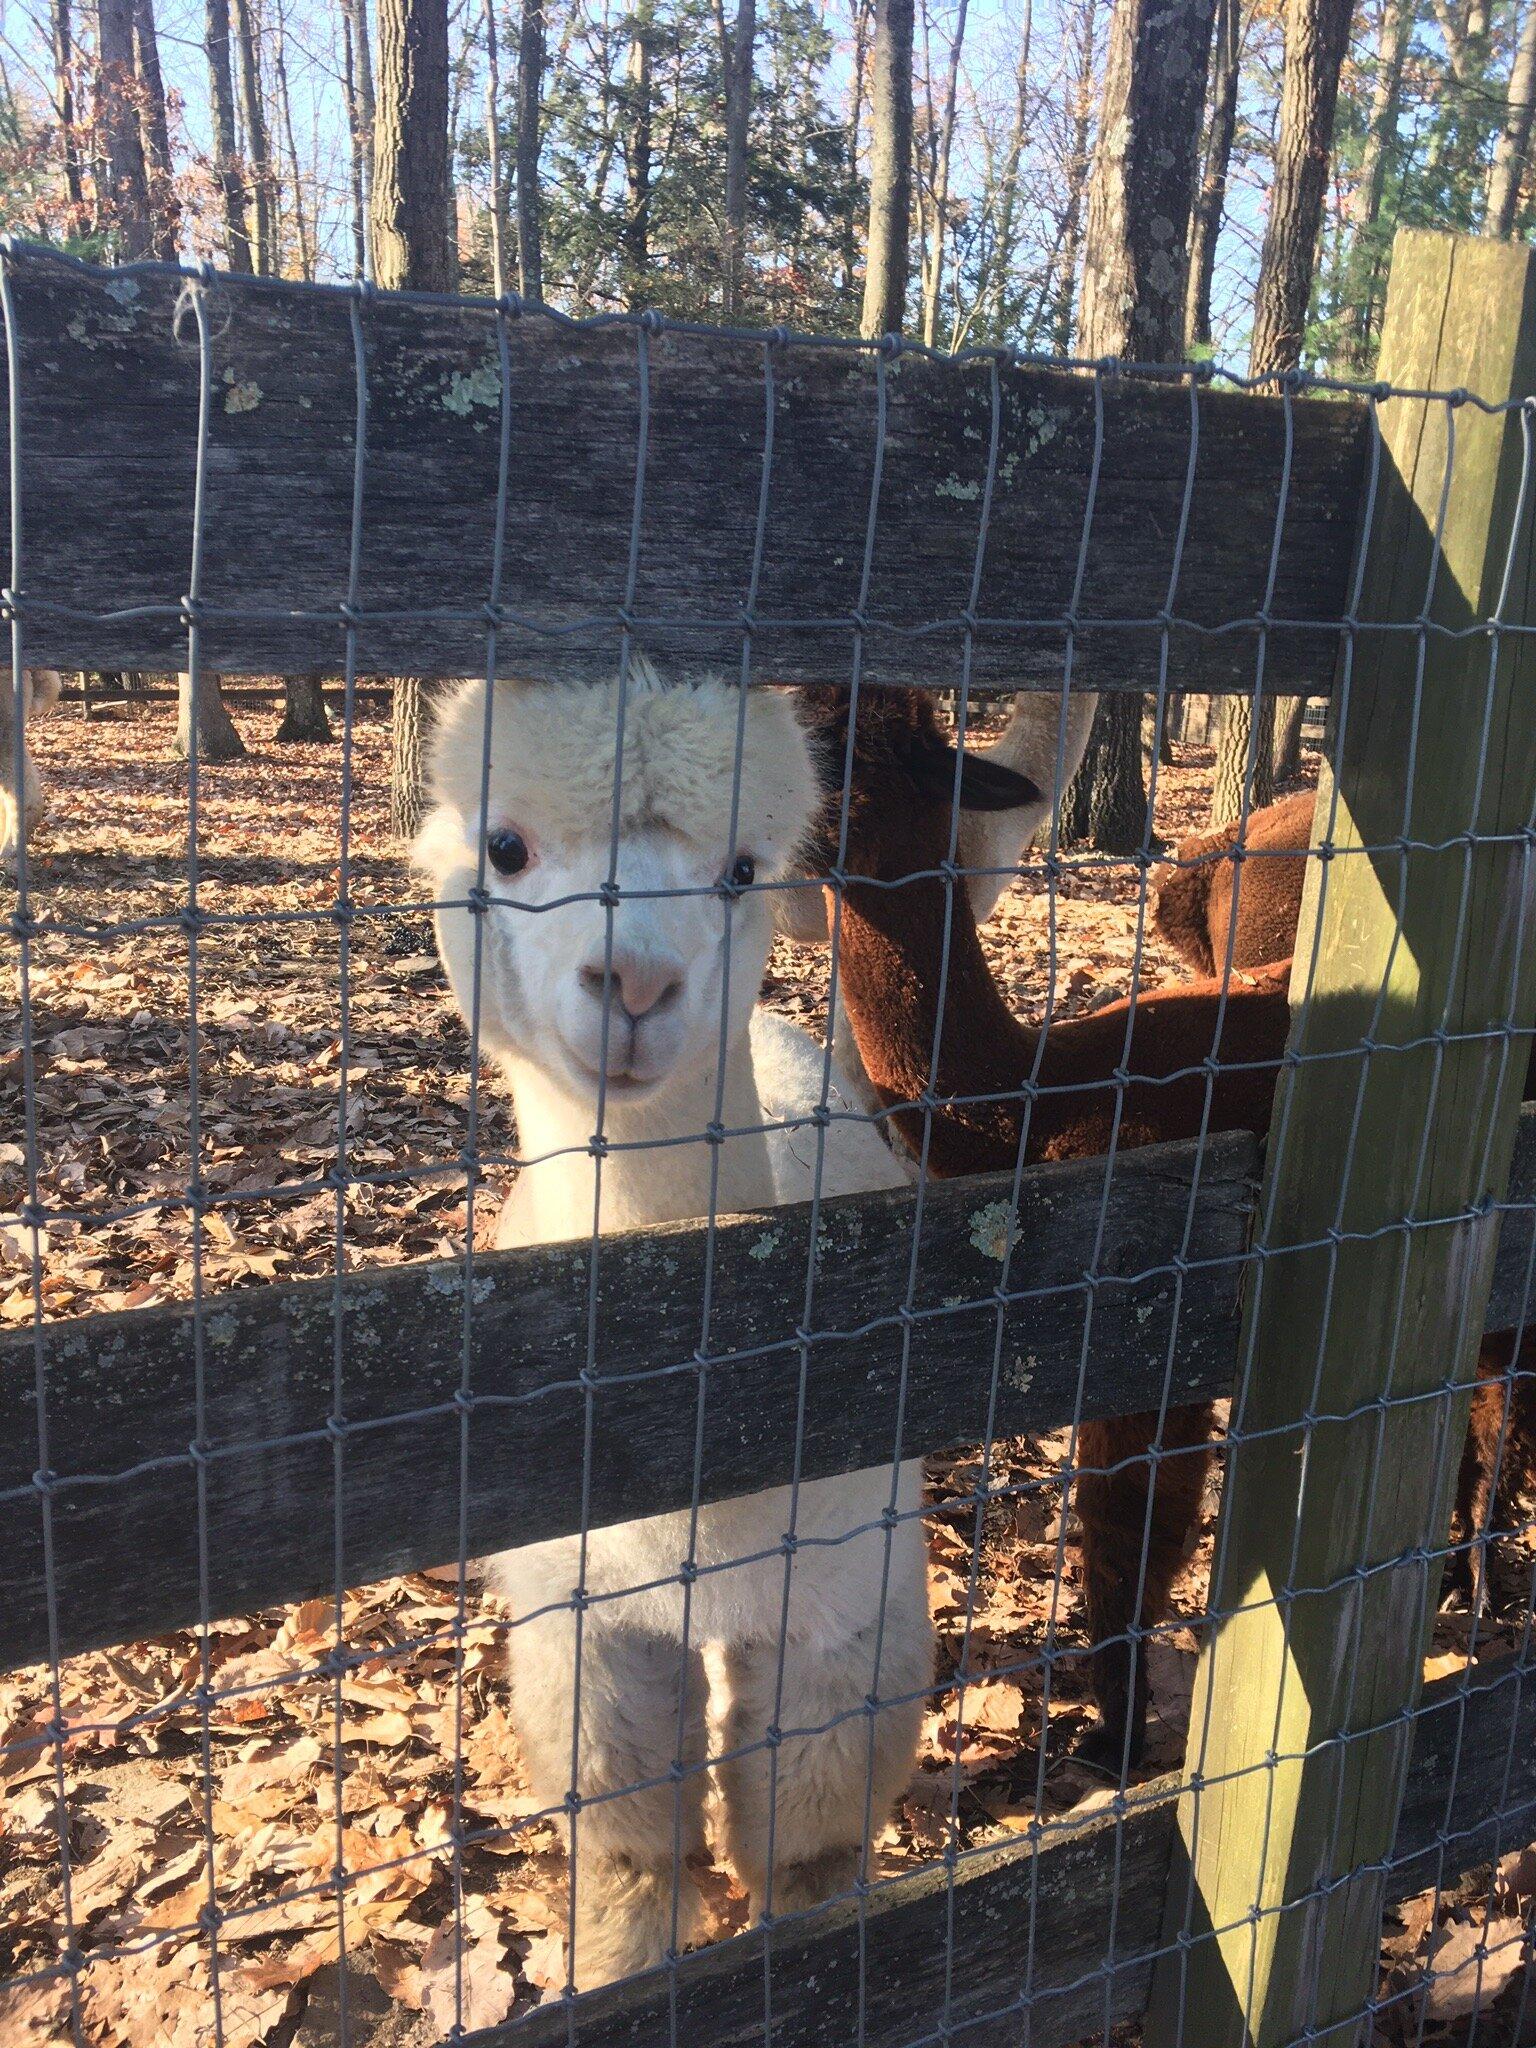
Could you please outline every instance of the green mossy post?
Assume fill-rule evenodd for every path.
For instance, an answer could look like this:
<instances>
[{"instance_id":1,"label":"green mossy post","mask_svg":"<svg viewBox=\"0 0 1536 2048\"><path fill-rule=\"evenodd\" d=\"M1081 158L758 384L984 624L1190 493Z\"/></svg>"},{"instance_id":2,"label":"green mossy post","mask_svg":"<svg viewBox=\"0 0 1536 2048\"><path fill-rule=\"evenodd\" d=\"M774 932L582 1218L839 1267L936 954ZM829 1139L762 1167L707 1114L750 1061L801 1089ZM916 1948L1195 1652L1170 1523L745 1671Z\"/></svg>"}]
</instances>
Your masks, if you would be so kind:
<instances>
[{"instance_id":1,"label":"green mossy post","mask_svg":"<svg viewBox=\"0 0 1536 2048\"><path fill-rule=\"evenodd\" d=\"M1466 1410L1464 1397L1420 1398L1471 1379L1491 1269L1497 1219L1477 1210L1506 1187L1526 1046L1496 1034L1536 1013L1536 947L1530 944L1531 847L1520 837L1536 806L1536 647L1516 635L1371 630L1371 623L1533 624L1532 485L1521 491L1525 415L1405 397L1381 402L1381 477L1366 552L1353 665L1346 652L1332 703L1329 762L1316 817L1341 853L1312 865L1298 938L1293 1049L1321 1058L1290 1071L1279 1098L1259 1214L1258 1242L1278 1249L1252 1273L1233 1435L1270 1432L1231 1451L1209 1630L1200 1661L1164 1941L1145 2037L1152 2048L1273 2048L1302 2034L1344 2048L1375 1985L1384 1884L1375 1864L1391 1855L1440 1564L1422 1551L1443 1543ZM1397 239L1379 375L1398 388L1473 391L1492 401L1536 392L1536 256L1525 247L1409 230ZM1441 1030L1483 1040L1422 1044ZM1468 828L1507 842L1466 844Z\"/></svg>"}]
</instances>

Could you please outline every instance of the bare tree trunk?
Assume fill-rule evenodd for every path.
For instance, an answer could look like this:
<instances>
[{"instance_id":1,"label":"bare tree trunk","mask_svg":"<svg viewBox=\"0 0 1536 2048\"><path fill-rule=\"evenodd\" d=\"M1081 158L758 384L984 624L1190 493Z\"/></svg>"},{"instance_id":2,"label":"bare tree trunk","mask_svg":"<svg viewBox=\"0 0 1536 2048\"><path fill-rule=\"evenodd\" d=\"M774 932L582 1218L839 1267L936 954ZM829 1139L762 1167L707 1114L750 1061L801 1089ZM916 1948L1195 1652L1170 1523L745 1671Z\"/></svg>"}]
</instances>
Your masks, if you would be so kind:
<instances>
[{"instance_id":1,"label":"bare tree trunk","mask_svg":"<svg viewBox=\"0 0 1536 2048\"><path fill-rule=\"evenodd\" d=\"M522 0L519 36L517 78L517 146L516 150L518 290L524 299L537 303L543 301L542 244L542 206L540 176L543 77L546 58L543 0Z\"/></svg>"},{"instance_id":2,"label":"bare tree trunk","mask_svg":"<svg viewBox=\"0 0 1536 2048\"><path fill-rule=\"evenodd\" d=\"M425 777L427 753L437 701L445 685L432 679L406 677L395 680L392 713L390 788L390 823L392 832L404 839L415 836L425 813Z\"/></svg>"},{"instance_id":3,"label":"bare tree trunk","mask_svg":"<svg viewBox=\"0 0 1536 2048\"><path fill-rule=\"evenodd\" d=\"M1304 696L1298 695L1285 700L1284 709L1278 718L1274 752L1273 782L1276 787L1299 776L1301 768L1301 741L1308 700Z\"/></svg>"},{"instance_id":4,"label":"bare tree trunk","mask_svg":"<svg viewBox=\"0 0 1536 2048\"><path fill-rule=\"evenodd\" d=\"M1275 723L1275 700L1268 696L1260 706L1258 735L1254 733L1253 698L1244 692L1225 696L1216 758L1210 820L1213 829L1243 814L1245 795L1248 813L1270 803L1274 793Z\"/></svg>"},{"instance_id":5,"label":"bare tree trunk","mask_svg":"<svg viewBox=\"0 0 1536 2048\"><path fill-rule=\"evenodd\" d=\"M174 183L166 104L152 0L133 0L133 29L140 104L141 143L145 159L150 204L152 253L164 260L174 260L179 250L180 206Z\"/></svg>"},{"instance_id":6,"label":"bare tree trunk","mask_svg":"<svg viewBox=\"0 0 1536 2048\"><path fill-rule=\"evenodd\" d=\"M295 233L298 247L299 272L301 280L308 282L314 279L314 251L310 239L304 209L300 164L294 133L286 60L285 12L282 0L277 0L276 30L274 40L274 58L277 86L277 103L287 150L293 193Z\"/></svg>"},{"instance_id":7,"label":"bare tree trunk","mask_svg":"<svg viewBox=\"0 0 1536 2048\"><path fill-rule=\"evenodd\" d=\"M899 331L904 323L909 261L912 172L913 101L912 96L914 0L876 0L871 101L871 167L868 238L861 332L867 339Z\"/></svg>"},{"instance_id":8,"label":"bare tree trunk","mask_svg":"<svg viewBox=\"0 0 1536 2048\"><path fill-rule=\"evenodd\" d=\"M214 169L221 196L224 225L226 261L231 272L248 275L252 268L251 247L243 200L244 182L239 157L230 48L229 0L205 0L205 47L208 60L213 121Z\"/></svg>"},{"instance_id":9,"label":"bare tree trunk","mask_svg":"<svg viewBox=\"0 0 1536 2048\"><path fill-rule=\"evenodd\" d=\"M363 134L356 79L353 20L351 10L343 6L341 21L343 45L343 86L348 125L354 273L359 280L367 276L367 204L365 191Z\"/></svg>"},{"instance_id":10,"label":"bare tree trunk","mask_svg":"<svg viewBox=\"0 0 1536 2048\"><path fill-rule=\"evenodd\" d=\"M995 254L991 270L996 279L999 300L1004 289L1012 256L1018 204L1021 162L1028 133L1028 95L1032 50L1033 24L1033 0L1024 0L1018 59L1015 68L1015 98L1013 122L1007 145L1007 153L1000 186Z\"/></svg>"},{"instance_id":11,"label":"bare tree trunk","mask_svg":"<svg viewBox=\"0 0 1536 2048\"><path fill-rule=\"evenodd\" d=\"M852 301L858 264L856 199L865 102L865 83L873 0L853 0L853 44L848 135L849 194L843 230L842 285L845 296Z\"/></svg>"},{"instance_id":12,"label":"bare tree trunk","mask_svg":"<svg viewBox=\"0 0 1536 2048\"><path fill-rule=\"evenodd\" d=\"M274 738L281 742L330 742L334 737L325 703L321 678L316 674L284 676L284 715Z\"/></svg>"},{"instance_id":13,"label":"bare tree trunk","mask_svg":"<svg viewBox=\"0 0 1536 2048\"><path fill-rule=\"evenodd\" d=\"M134 35L134 0L98 0L98 44L97 125L103 141L109 201L105 224L112 230L115 252L120 261L132 261L153 254L153 218L139 114L140 85L135 66Z\"/></svg>"},{"instance_id":14,"label":"bare tree trunk","mask_svg":"<svg viewBox=\"0 0 1536 2048\"><path fill-rule=\"evenodd\" d=\"M378 282L390 289L410 288L447 293L456 289L456 259L447 231L450 186L448 118L449 78L446 0L380 0L378 101L375 109L372 232L373 257Z\"/></svg>"},{"instance_id":15,"label":"bare tree trunk","mask_svg":"<svg viewBox=\"0 0 1536 2048\"><path fill-rule=\"evenodd\" d=\"M276 268L275 238L273 234L271 164L258 58L258 41L253 13L257 0L232 0L234 26L239 55L241 105L250 169L249 217L253 266L258 273L272 273Z\"/></svg>"},{"instance_id":16,"label":"bare tree trunk","mask_svg":"<svg viewBox=\"0 0 1536 2048\"><path fill-rule=\"evenodd\" d=\"M620 233L624 301L631 311L644 307L648 278L653 134L651 11L648 3L636 11L626 62L623 111L627 209Z\"/></svg>"},{"instance_id":17,"label":"bare tree trunk","mask_svg":"<svg viewBox=\"0 0 1536 2048\"><path fill-rule=\"evenodd\" d=\"M1330 163L1339 78L1352 16L1352 0L1286 0L1285 52L1276 163L1256 297L1251 367L1255 373L1295 369L1301 360Z\"/></svg>"},{"instance_id":18,"label":"bare tree trunk","mask_svg":"<svg viewBox=\"0 0 1536 2048\"><path fill-rule=\"evenodd\" d=\"M487 69L485 95L485 116L488 163L491 183L490 210L491 250L494 295L500 298L507 289L507 213L501 149L499 48L495 15L495 0L484 0L484 13Z\"/></svg>"},{"instance_id":19,"label":"bare tree trunk","mask_svg":"<svg viewBox=\"0 0 1536 2048\"><path fill-rule=\"evenodd\" d=\"M1521 190L1528 161L1536 87L1536 0L1528 0L1521 22L1509 83L1506 113L1496 144L1489 176L1485 233L1506 240L1514 234Z\"/></svg>"},{"instance_id":20,"label":"bare tree trunk","mask_svg":"<svg viewBox=\"0 0 1536 2048\"><path fill-rule=\"evenodd\" d=\"M1348 223L1351 235L1349 300L1351 330L1345 367L1363 375L1371 359L1380 285L1384 266L1373 233L1380 216L1389 152L1396 137L1404 62L1414 12L1409 0L1383 0L1377 43L1376 67L1358 180L1348 204Z\"/></svg>"},{"instance_id":21,"label":"bare tree trunk","mask_svg":"<svg viewBox=\"0 0 1536 2048\"><path fill-rule=\"evenodd\" d=\"M190 758L193 750L195 728L197 757L201 761L217 763L233 761L245 757L246 749L221 694L220 677L204 669L198 677L196 689L190 672L183 672L178 679L179 687L178 719L176 743L178 753L184 758Z\"/></svg>"},{"instance_id":22,"label":"bare tree trunk","mask_svg":"<svg viewBox=\"0 0 1536 2048\"><path fill-rule=\"evenodd\" d=\"M50 33L54 79L54 104L60 127L64 176L72 228L78 233L85 221L84 192L75 111L74 78L74 53L71 0L52 0L50 11Z\"/></svg>"},{"instance_id":23,"label":"bare tree trunk","mask_svg":"<svg viewBox=\"0 0 1536 2048\"><path fill-rule=\"evenodd\" d=\"M1129 355L1159 362L1183 357L1189 227L1204 110L1215 0L1115 0L1107 58L1100 135L1089 194L1079 346L1089 357ZM1069 829L1103 851L1133 853L1147 841L1149 822L1142 758L1143 698L1136 692L1106 692L1100 699L1085 759L1068 794Z\"/></svg>"},{"instance_id":24,"label":"bare tree trunk","mask_svg":"<svg viewBox=\"0 0 1536 2048\"><path fill-rule=\"evenodd\" d=\"M1211 93L1211 111L1201 179L1191 230L1186 333L1188 348L1209 348L1212 338L1211 305L1216 251L1224 215L1227 181L1235 136L1245 23L1242 0L1218 0L1215 34L1215 70Z\"/></svg>"},{"instance_id":25,"label":"bare tree trunk","mask_svg":"<svg viewBox=\"0 0 1536 2048\"><path fill-rule=\"evenodd\" d=\"M735 23L726 50L726 172L723 250L723 307L726 320L735 320L741 309L748 198L748 151L753 95L756 24L755 0L738 0Z\"/></svg>"},{"instance_id":26,"label":"bare tree trunk","mask_svg":"<svg viewBox=\"0 0 1536 2048\"><path fill-rule=\"evenodd\" d=\"M932 200L933 224L922 286L922 340L930 347L937 345L939 304L943 288L951 160L956 121L959 73L968 11L968 0L960 0L949 56L944 104L936 142Z\"/></svg>"},{"instance_id":27,"label":"bare tree trunk","mask_svg":"<svg viewBox=\"0 0 1536 2048\"><path fill-rule=\"evenodd\" d=\"M1072 138L1067 163L1067 188L1052 285L1048 288L1051 340L1057 354L1066 355L1071 349L1075 322L1078 265L1082 247L1082 227L1091 162L1090 141L1095 92L1094 70L1098 0L1082 0L1077 78L1072 127Z\"/></svg>"}]
</instances>

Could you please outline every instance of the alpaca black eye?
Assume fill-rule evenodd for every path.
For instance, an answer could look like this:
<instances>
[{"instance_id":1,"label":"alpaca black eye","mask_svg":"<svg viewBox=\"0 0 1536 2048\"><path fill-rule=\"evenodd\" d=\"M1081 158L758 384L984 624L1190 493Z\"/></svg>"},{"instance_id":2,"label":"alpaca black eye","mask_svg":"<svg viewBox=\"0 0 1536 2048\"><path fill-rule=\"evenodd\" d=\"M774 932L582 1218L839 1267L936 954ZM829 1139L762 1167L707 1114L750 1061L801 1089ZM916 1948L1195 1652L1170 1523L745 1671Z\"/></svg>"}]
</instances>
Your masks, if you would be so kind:
<instances>
[{"instance_id":1,"label":"alpaca black eye","mask_svg":"<svg viewBox=\"0 0 1536 2048\"><path fill-rule=\"evenodd\" d=\"M509 877L521 873L529 864L529 852L525 841L519 833L509 830L492 832L487 838L487 854L492 867L501 875Z\"/></svg>"},{"instance_id":2,"label":"alpaca black eye","mask_svg":"<svg viewBox=\"0 0 1536 2048\"><path fill-rule=\"evenodd\" d=\"M737 858L730 871L730 880L733 885L743 889L752 886L756 877L756 863L752 856L743 854Z\"/></svg>"}]
</instances>

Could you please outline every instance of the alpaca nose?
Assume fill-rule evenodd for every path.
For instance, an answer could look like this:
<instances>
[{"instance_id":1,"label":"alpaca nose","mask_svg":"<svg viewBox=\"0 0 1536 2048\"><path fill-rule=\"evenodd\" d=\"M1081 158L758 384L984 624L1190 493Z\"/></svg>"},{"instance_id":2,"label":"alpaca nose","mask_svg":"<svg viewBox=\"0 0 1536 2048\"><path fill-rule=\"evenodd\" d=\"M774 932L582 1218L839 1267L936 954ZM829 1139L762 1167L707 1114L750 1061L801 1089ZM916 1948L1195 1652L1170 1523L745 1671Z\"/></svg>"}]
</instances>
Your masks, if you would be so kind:
<instances>
[{"instance_id":1,"label":"alpaca nose","mask_svg":"<svg viewBox=\"0 0 1536 2048\"><path fill-rule=\"evenodd\" d=\"M578 971L581 984L601 1003L608 986L621 1009L633 1021L667 1009L679 996L683 986L682 963L675 955L650 953L636 954L614 951L611 961L611 979L606 976L602 964L587 964Z\"/></svg>"}]
</instances>

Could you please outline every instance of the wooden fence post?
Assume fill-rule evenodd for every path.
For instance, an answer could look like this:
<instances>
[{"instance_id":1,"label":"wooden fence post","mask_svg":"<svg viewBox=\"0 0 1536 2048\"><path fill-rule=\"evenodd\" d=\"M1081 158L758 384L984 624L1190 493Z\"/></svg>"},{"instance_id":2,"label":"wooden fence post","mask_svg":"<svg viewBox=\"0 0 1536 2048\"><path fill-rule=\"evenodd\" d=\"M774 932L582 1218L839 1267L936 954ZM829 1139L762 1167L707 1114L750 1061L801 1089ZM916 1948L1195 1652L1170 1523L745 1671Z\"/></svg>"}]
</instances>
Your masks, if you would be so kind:
<instances>
[{"instance_id":1,"label":"wooden fence post","mask_svg":"<svg viewBox=\"0 0 1536 2048\"><path fill-rule=\"evenodd\" d=\"M1310 864L1293 984L1293 1049L1306 1059L1283 1082L1267 1161L1211 1606L1197 1684L1164 1937L1145 2036L1152 2048L1271 2048L1303 2036L1345 2048L1375 1987L1383 1891L1379 1862L1391 1854L1439 1560L1467 1403L1448 1390L1473 1376L1496 1227L1479 1206L1503 1192L1528 1049L1500 1027L1529 1024L1536 1002L1532 848L1524 836L1536 803L1536 646L1478 625L1536 623L1525 409L1497 412L1410 396L1381 402L1382 451L1352 649L1342 653L1314 842L1346 850ZM1406 390L1471 390L1492 401L1536 393L1536 260L1526 247L1412 231L1397 237L1379 376ZM1436 1044L1438 1032L1489 1036Z\"/></svg>"}]
</instances>

